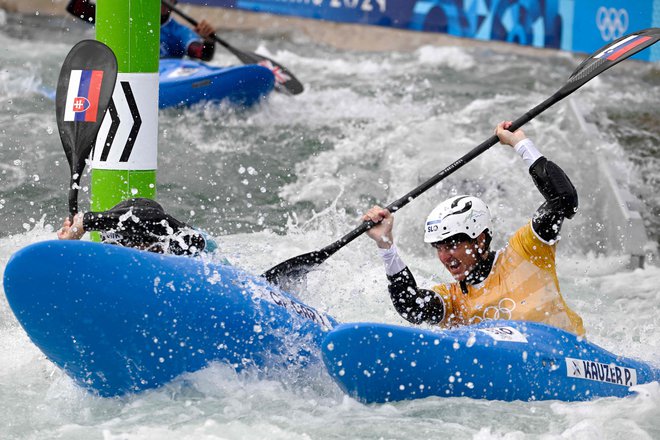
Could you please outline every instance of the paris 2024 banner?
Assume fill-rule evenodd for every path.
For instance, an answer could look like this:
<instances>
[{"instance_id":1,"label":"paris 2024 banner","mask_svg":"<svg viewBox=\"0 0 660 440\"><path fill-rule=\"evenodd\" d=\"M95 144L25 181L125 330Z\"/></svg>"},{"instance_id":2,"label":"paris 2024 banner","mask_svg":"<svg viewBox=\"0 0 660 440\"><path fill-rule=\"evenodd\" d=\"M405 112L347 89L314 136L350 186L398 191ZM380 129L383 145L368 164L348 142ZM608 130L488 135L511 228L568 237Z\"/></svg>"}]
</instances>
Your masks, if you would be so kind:
<instances>
[{"instance_id":1,"label":"paris 2024 banner","mask_svg":"<svg viewBox=\"0 0 660 440\"><path fill-rule=\"evenodd\" d=\"M184 0L188 3L231 8L339 22L381 26L420 31L444 33L459 37L502 41L526 45L590 53L607 43L627 33L637 30L660 26L660 0ZM652 50L642 52L633 58L651 61L660 61L660 47L653 46Z\"/></svg>"}]
</instances>

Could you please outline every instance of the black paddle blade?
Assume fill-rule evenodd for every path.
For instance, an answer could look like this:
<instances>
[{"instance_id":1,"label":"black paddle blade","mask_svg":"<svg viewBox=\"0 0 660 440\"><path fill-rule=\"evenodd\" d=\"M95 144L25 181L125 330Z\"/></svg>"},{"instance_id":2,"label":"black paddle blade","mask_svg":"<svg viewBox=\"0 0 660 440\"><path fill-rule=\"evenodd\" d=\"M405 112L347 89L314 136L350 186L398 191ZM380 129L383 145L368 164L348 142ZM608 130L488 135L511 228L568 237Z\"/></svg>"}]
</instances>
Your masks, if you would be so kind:
<instances>
[{"instance_id":1,"label":"black paddle blade","mask_svg":"<svg viewBox=\"0 0 660 440\"><path fill-rule=\"evenodd\" d=\"M253 52L242 51L230 45L216 36L213 37L221 44L236 56L239 60L245 64L257 64L267 68L272 72L275 78L275 87L278 91L292 95L300 94L304 91L304 87L290 71L282 65L271 59Z\"/></svg>"},{"instance_id":2,"label":"black paddle blade","mask_svg":"<svg viewBox=\"0 0 660 440\"><path fill-rule=\"evenodd\" d=\"M71 174L69 194L69 210L72 217L78 212L78 188L85 163L92 149L114 89L117 75L117 60L111 49L102 43L94 40L83 40L75 45L68 54L61 68L56 93L56 118L61 140L70 168Z\"/></svg>"},{"instance_id":3,"label":"black paddle blade","mask_svg":"<svg viewBox=\"0 0 660 440\"><path fill-rule=\"evenodd\" d=\"M271 71L275 77L275 88L278 92L282 92L291 95L300 95L305 89L298 79L287 68L275 61L269 58L254 52L248 52L237 49L216 37L215 39L232 53L245 64L258 64L265 67Z\"/></svg>"},{"instance_id":4,"label":"black paddle blade","mask_svg":"<svg viewBox=\"0 0 660 440\"><path fill-rule=\"evenodd\" d=\"M256 63L267 68L272 72L275 78L275 87L277 91L283 92L292 95L298 95L304 91L304 87L290 71L283 66L269 58L255 53L254 55L261 59Z\"/></svg>"},{"instance_id":5,"label":"black paddle blade","mask_svg":"<svg viewBox=\"0 0 660 440\"><path fill-rule=\"evenodd\" d=\"M302 278L316 266L322 263L330 256L322 251L312 251L312 252L300 255L289 259L273 267L261 275L270 283L281 286L285 284L285 280Z\"/></svg>"},{"instance_id":6,"label":"black paddle blade","mask_svg":"<svg viewBox=\"0 0 660 440\"><path fill-rule=\"evenodd\" d=\"M561 90L569 93L575 90L593 78L611 67L656 43L660 38L660 28L650 28L644 30L638 31L622 37L603 47L582 62L571 75L567 83Z\"/></svg>"}]
</instances>

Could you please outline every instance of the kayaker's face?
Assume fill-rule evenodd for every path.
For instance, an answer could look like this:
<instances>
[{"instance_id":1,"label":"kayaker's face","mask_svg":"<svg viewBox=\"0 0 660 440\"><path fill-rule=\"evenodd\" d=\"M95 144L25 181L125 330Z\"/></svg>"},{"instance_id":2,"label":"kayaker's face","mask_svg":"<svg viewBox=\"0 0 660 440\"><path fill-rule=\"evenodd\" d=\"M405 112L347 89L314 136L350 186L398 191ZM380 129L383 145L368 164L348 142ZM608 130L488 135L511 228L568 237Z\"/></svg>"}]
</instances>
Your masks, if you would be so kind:
<instances>
[{"instance_id":1,"label":"kayaker's face","mask_svg":"<svg viewBox=\"0 0 660 440\"><path fill-rule=\"evenodd\" d=\"M432 244L436 251L439 259L444 266L456 281L463 281L474 268L477 264L479 260L479 240L445 240L444 242Z\"/></svg>"}]
</instances>

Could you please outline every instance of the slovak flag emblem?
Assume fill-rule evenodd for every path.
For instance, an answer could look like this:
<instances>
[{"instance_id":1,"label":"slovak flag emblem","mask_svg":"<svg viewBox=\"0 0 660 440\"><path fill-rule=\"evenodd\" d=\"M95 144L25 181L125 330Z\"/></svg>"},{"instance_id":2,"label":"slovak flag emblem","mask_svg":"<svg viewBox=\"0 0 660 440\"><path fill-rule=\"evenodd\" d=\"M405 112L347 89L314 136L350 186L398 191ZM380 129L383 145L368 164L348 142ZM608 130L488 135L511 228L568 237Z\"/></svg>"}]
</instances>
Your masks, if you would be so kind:
<instances>
[{"instance_id":1,"label":"slovak flag emblem","mask_svg":"<svg viewBox=\"0 0 660 440\"><path fill-rule=\"evenodd\" d=\"M97 122L98 102L103 76L103 70L72 70L71 72L65 107L64 121L73 122Z\"/></svg>"},{"instance_id":2,"label":"slovak flag emblem","mask_svg":"<svg viewBox=\"0 0 660 440\"><path fill-rule=\"evenodd\" d=\"M81 112L85 111L90 107L90 103L88 99L84 97L75 97L73 103L73 111L76 112Z\"/></svg>"}]
</instances>

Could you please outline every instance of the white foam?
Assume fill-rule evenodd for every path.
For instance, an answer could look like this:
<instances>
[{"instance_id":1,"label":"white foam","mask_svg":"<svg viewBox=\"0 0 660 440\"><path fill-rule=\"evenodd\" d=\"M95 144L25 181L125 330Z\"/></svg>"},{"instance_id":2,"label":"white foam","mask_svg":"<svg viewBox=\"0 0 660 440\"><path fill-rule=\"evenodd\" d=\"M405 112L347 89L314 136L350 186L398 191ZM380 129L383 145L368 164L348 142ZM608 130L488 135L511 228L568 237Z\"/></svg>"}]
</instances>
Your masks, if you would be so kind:
<instances>
[{"instance_id":1,"label":"white foam","mask_svg":"<svg viewBox=\"0 0 660 440\"><path fill-rule=\"evenodd\" d=\"M227 214L221 208L242 207L250 201L238 192L227 207L222 189L235 177L256 180L282 166L288 182L275 190L284 199L271 202L288 219L284 236L268 230L217 237L223 256L252 273L260 273L286 259L330 244L360 224L359 213L376 201L386 203L398 198L489 137L497 121L517 117L553 93L577 62L566 53L537 59L448 48L423 48L413 53L344 53L302 42L300 51L276 49L270 41L257 48L290 68L306 86L306 92L295 97L273 94L267 103L253 111L237 112L221 105L161 112L161 199L169 210L194 207L201 225L256 221L270 205ZM118 399L101 399L83 391L41 354L22 331L2 294L0 301L0 391L4 405L0 420L7 438L202 439L206 438L285 439L332 438L418 438L422 432L431 437L524 439L592 436L607 439L627 437L651 438L658 430L658 384L639 386L639 396L580 403L538 402L501 402L436 398L374 406L363 405L345 396L320 367L304 373L276 372L269 376L248 372L239 374L221 364L184 376L159 389ZM579 188L581 212L564 226L558 252L559 279L568 304L584 317L589 339L614 352L657 363L660 328L656 311L660 305L657 267L628 273L622 258L593 254L596 201L592 198L591 159L598 151L580 135L559 104L525 127L541 151L564 168ZM0 97L18 97L25 106L5 112L5 127L21 129L21 142L2 138L3 152L20 151L23 146L38 145L15 170L12 159L5 163L8 179L0 179L0 188L9 193L0 212L7 225L25 222L29 231L0 239L0 269L14 252L30 243L54 238L53 218L35 222L9 215L11 206L25 202L19 192L37 164L51 165L55 156L65 164L57 138L52 110L33 108L30 89L41 80L50 83L70 44L15 39L0 34L1 59L11 64L10 76L0 76ZM396 214L395 237L404 260L413 270L420 287L449 281L432 249L422 243L423 219L438 201L456 193L476 192L488 201L496 217L497 247L543 202L520 160L507 147L495 146ZM374 321L408 325L392 308L381 263L372 240L362 236L343 248L312 272L296 293L306 303L343 321ZM596 117L605 100L621 101L623 107L649 102L648 84L638 85L653 67L622 63L593 85L576 93ZM67 179L57 180L67 170L63 167L41 179L37 189L62 194ZM218 48L213 64L236 64L234 56ZM654 185L635 179L635 167L625 166L634 182L652 192ZM608 147L621 162L628 159L614 140ZM209 174L193 169L208 165ZM257 174L238 170L252 166ZM626 87L610 87L617 80ZM189 188L199 178L199 188Z\"/></svg>"},{"instance_id":2,"label":"white foam","mask_svg":"<svg viewBox=\"0 0 660 440\"><path fill-rule=\"evenodd\" d=\"M418 58L420 63L434 65L444 65L460 71L473 68L476 64L474 57L465 50L457 47L451 47L423 46L417 50Z\"/></svg>"}]
</instances>

